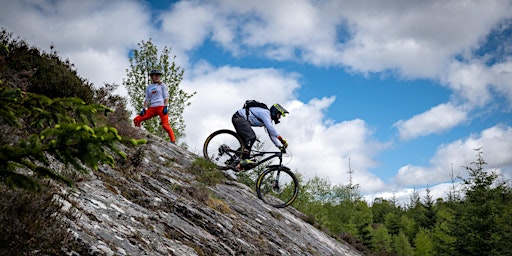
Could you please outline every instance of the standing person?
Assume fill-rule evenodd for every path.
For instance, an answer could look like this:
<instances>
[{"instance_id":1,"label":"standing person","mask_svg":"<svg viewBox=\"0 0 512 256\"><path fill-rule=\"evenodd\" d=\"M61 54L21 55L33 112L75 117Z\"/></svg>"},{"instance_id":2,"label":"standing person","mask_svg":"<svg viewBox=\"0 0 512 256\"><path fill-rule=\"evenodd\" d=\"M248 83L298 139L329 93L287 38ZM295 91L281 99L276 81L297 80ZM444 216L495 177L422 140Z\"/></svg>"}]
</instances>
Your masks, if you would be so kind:
<instances>
[{"instance_id":1,"label":"standing person","mask_svg":"<svg viewBox=\"0 0 512 256\"><path fill-rule=\"evenodd\" d=\"M255 104L262 104L258 106L249 107L247 103L243 108L236 111L232 117L232 122L235 129L242 139L244 144L244 150L242 154L240 163L237 167L238 170L243 170L252 168L251 166L254 162L250 157L250 152L253 145L256 140L256 135L252 127L265 127L274 145L284 152L288 145L286 141L280 136L272 123L278 124L280 118L285 116L289 112L276 102L269 110L264 104L258 102Z\"/></svg>"},{"instance_id":2,"label":"standing person","mask_svg":"<svg viewBox=\"0 0 512 256\"><path fill-rule=\"evenodd\" d=\"M142 109L139 115L134 118L134 123L136 127L140 127L141 123L142 122L158 115L160 117L162 126L169 136L170 140L173 144L176 144L175 136L172 128L170 127L168 119L168 104L169 96L168 89L167 85L160 81L162 73L158 70L154 69L150 73L150 78L152 83L146 87L145 98Z\"/></svg>"}]
</instances>

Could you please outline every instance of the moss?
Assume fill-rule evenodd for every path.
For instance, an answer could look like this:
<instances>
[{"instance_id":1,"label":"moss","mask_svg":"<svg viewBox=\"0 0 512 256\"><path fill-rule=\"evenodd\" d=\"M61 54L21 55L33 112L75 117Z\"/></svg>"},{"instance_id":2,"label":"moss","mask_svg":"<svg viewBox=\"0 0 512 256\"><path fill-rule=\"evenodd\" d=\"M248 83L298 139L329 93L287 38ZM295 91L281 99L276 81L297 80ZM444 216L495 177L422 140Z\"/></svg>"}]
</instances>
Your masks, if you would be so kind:
<instances>
[{"instance_id":1,"label":"moss","mask_svg":"<svg viewBox=\"0 0 512 256\"><path fill-rule=\"evenodd\" d=\"M233 212L229 206L225 201L219 199L213 198L210 197L207 204L209 207L215 210L224 214L232 214Z\"/></svg>"},{"instance_id":2,"label":"moss","mask_svg":"<svg viewBox=\"0 0 512 256\"><path fill-rule=\"evenodd\" d=\"M196 180L208 186L210 186L221 183L224 179L224 175L220 171L216 169L216 166L205 158L196 158L192 164L188 169L188 171L196 176Z\"/></svg>"},{"instance_id":3,"label":"moss","mask_svg":"<svg viewBox=\"0 0 512 256\"><path fill-rule=\"evenodd\" d=\"M280 221L284 219L283 215L276 211L271 211L270 213L275 219L280 220Z\"/></svg>"}]
</instances>

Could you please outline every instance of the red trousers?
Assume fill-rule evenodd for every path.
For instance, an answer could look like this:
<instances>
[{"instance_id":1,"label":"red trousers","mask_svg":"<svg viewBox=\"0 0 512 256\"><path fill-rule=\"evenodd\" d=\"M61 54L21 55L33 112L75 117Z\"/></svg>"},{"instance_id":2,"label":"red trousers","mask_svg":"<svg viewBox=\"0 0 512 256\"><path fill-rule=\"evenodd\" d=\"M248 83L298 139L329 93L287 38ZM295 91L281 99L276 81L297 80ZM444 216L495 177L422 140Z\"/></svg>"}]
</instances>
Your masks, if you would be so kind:
<instances>
[{"instance_id":1,"label":"red trousers","mask_svg":"<svg viewBox=\"0 0 512 256\"><path fill-rule=\"evenodd\" d=\"M174 133L171 127L170 127L167 114L163 114L163 110L164 106L155 106L157 107L152 107L148 108L143 116L139 115L136 116L133 121L136 127L140 127L141 123L142 122L156 116L160 116L161 122L163 128L168 134L171 142L175 143L176 141Z\"/></svg>"}]
</instances>

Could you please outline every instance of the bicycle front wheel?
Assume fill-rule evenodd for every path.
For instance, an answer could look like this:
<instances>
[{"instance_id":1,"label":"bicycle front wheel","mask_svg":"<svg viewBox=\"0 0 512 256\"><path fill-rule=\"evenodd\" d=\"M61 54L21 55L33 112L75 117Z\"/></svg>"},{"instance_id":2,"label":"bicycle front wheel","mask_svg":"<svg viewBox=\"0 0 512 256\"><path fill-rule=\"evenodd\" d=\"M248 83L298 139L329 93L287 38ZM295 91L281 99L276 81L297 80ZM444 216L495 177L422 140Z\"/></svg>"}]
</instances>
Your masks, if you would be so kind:
<instances>
[{"instance_id":1,"label":"bicycle front wheel","mask_svg":"<svg viewBox=\"0 0 512 256\"><path fill-rule=\"evenodd\" d=\"M204 157L208 159L214 163L219 169L224 170L234 168L239 160L239 155L241 151L242 145L242 140L235 131L224 129L213 132L214 133L208 136L204 143L203 148L203 153Z\"/></svg>"},{"instance_id":2,"label":"bicycle front wheel","mask_svg":"<svg viewBox=\"0 0 512 256\"><path fill-rule=\"evenodd\" d=\"M257 181L256 188L258 197L265 203L277 208L281 208L289 206L298 196L299 187L297 178L289 168L282 166L271 166L259 176Z\"/></svg>"}]
</instances>

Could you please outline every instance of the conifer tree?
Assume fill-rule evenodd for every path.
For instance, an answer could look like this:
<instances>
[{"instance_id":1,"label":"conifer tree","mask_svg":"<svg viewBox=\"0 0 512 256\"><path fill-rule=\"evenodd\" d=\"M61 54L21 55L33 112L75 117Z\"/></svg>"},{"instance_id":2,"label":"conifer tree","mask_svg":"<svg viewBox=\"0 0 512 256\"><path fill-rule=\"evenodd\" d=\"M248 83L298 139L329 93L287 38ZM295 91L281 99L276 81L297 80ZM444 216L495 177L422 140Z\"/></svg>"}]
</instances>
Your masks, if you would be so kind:
<instances>
[{"instance_id":1,"label":"conifer tree","mask_svg":"<svg viewBox=\"0 0 512 256\"><path fill-rule=\"evenodd\" d=\"M393 243L394 251L398 254L396 255L407 256L412 256L413 254L413 249L411 246L407 237L403 232L399 232L398 235L394 236L393 239Z\"/></svg>"},{"instance_id":2,"label":"conifer tree","mask_svg":"<svg viewBox=\"0 0 512 256\"><path fill-rule=\"evenodd\" d=\"M184 136L185 127L186 127L183 117L184 108L190 105L189 99L196 93L188 93L179 87L180 83L183 78L184 70L174 62L176 56L171 60L170 56L171 52L170 48L164 47L160 55L156 46L149 40L138 43L138 49L133 50L132 55L129 59L131 68L126 70L127 74L127 78L122 81L127 90L131 105L136 111L142 110L145 93L145 88L150 83L149 74L152 69L156 69L161 70L162 74L161 81L168 86L169 94L169 118L170 124L174 131L176 138L180 138ZM160 119L153 118L142 123L143 127L149 132L161 137L167 138L167 134L163 133L160 127Z\"/></svg>"},{"instance_id":3,"label":"conifer tree","mask_svg":"<svg viewBox=\"0 0 512 256\"><path fill-rule=\"evenodd\" d=\"M414 242L415 247L414 250L414 255L419 256L427 256L434 255L433 242L430 233L427 229L421 229L416 235Z\"/></svg>"},{"instance_id":4,"label":"conifer tree","mask_svg":"<svg viewBox=\"0 0 512 256\"><path fill-rule=\"evenodd\" d=\"M484 169L486 163L483 158L481 149L475 149L477 152L476 161L472 162L472 166L465 167L469 174L469 178L464 179L465 191L465 200L457 206L453 226L451 227L452 235L456 238L455 245L455 249L458 255L504 255L509 254L512 250L512 246L510 242L512 227L510 220L511 194L505 183L497 180L499 176L494 170L489 171Z\"/></svg>"},{"instance_id":5,"label":"conifer tree","mask_svg":"<svg viewBox=\"0 0 512 256\"><path fill-rule=\"evenodd\" d=\"M390 253L392 250L391 245L392 241L392 237L391 236L384 225L377 225L375 229L373 230L372 243L372 249L377 252L380 253Z\"/></svg>"},{"instance_id":6,"label":"conifer tree","mask_svg":"<svg viewBox=\"0 0 512 256\"><path fill-rule=\"evenodd\" d=\"M95 115L100 114L108 114L111 110L99 104L87 104L79 98L59 98L51 99L45 96L22 91L20 88L0 87L0 120L2 132L0 139L0 181L11 186L39 190L41 186L35 178L46 177L64 182L71 185L73 181L48 167L50 163L49 156L53 156L58 160L66 164L70 164L79 170L86 171L85 165L97 170L99 162L114 165L114 158L111 152L124 158L126 154L117 148L116 143L123 140L115 128L106 126L96 126ZM144 140L137 141L131 140L132 144L136 145L145 142Z\"/></svg>"}]
</instances>

